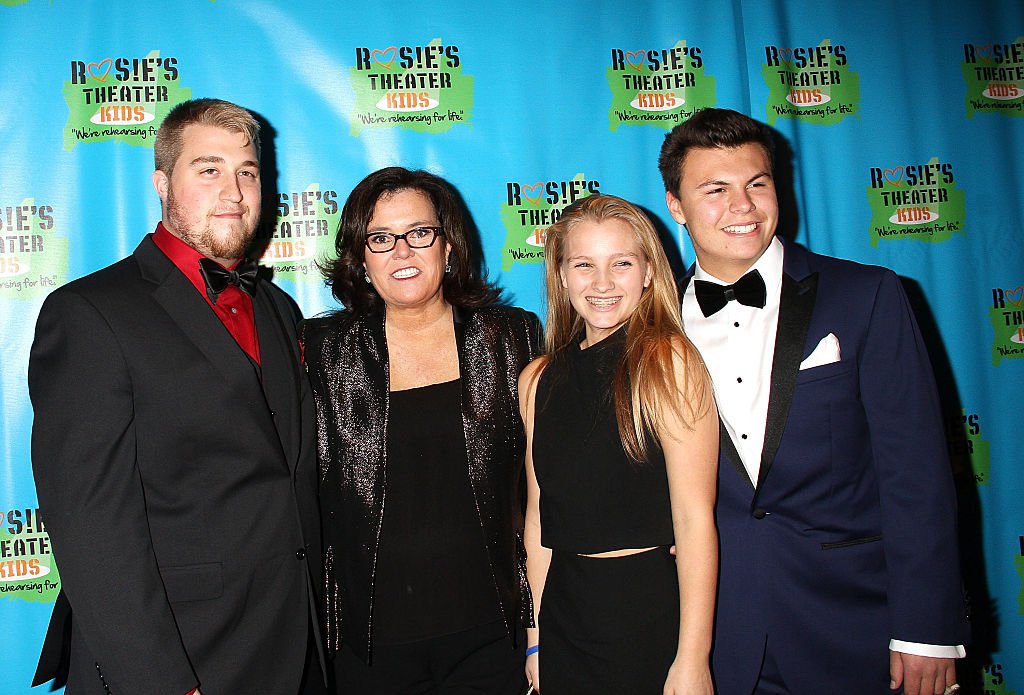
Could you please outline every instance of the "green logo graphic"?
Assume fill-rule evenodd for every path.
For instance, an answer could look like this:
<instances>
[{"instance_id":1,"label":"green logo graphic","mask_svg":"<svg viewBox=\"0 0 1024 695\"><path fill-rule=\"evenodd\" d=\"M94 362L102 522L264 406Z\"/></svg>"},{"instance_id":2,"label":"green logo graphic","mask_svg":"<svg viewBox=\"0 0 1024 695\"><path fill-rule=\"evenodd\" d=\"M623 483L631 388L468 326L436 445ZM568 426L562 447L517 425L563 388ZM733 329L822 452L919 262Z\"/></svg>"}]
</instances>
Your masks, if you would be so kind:
<instances>
[{"instance_id":1,"label":"green logo graphic","mask_svg":"<svg viewBox=\"0 0 1024 695\"><path fill-rule=\"evenodd\" d=\"M1015 568L1022 581L1021 590L1018 595L1018 603L1017 601L1018 614L1024 616L1024 549L1020 554L1018 554L1014 561ZM1024 538L1020 541L1024 546Z\"/></svg>"},{"instance_id":2,"label":"green logo graphic","mask_svg":"<svg viewBox=\"0 0 1024 695\"><path fill-rule=\"evenodd\" d=\"M319 274L315 261L327 256L333 251L335 234L339 223L340 213L336 191L321 191L319 183L311 183L303 192L278 193L277 215L272 238L260 262L274 268L275 278L296 280L304 276Z\"/></svg>"},{"instance_id":3,"label":"green logo graphic","mask_svg":"<svg viewBox=\"0 0 1024 695\"><path fill-rule=\"evenodd\" d=\"M532 184L506 182L506 200L500 205L500 214L506 233L502 257L502 270L509 270L514 263L527 264L544 263L544 245L547 228L558 220L563 209L577 199L600 193L598 181L587 179L583 173L578 173L571 180L555 181L538 181Z\"/></svg>"},{"instance_id":4,"label":"green logo graphic","mask_svg":"<svg viewBox=\"0 0 1024 695\"><path fill-rule=\"evenodd\" d=\"M949 418L946 425L947 446L953 468L957 474L970 474L977 485L986 486L990 483L990 443L982 435L979 416L975 413L968 413L962 409L960 415Z\"/></svg>"},{"instance_id":5,"label":"green logo graphic","mask_svg":"<svg viewBox=\"0 0 1024 695\"><path fill-rule=\"evenodd\" d=\"M985 666L982 673L983 681L983 693L986 695L1016 695L1016 690L1010 689L1010 684L1007 683L1005 665L1001 663L995 662Z\"/></svg>"},{"instance_id":6,"label":"green logo graphic","mask_svg":"<svg viewBox=\"0 0 1024 695\"><path fill-rule=\"evenodd\" d=\"M988 313L994 334L993 349L993 366L998 366L1003 359L1024 359L1024 284L1013 288L993 288L993 304Z\"/></svg>"},{"instance_id":7,"label":"green logo graphic","mask_svg":"<svg viewBox=\"0 0 1024 695\"><path fill-rule=\"evenodd\" d=\"M18 298L27 299L43 296L66 281L68 268L68 249L67 238L56 234L53 208L49 205L38 205L33 198L25 198L20 205L0 208L0 299Z\"/></svg>"},{"instance_id":8,"label":"green logo graphic","mask_svg":"<svg viewBox=\"0 0 1024 695\"><path fill-rule=\"evenodd\" d=\"M686 40L679 40L671 49L626 51L622 49L611 49L611 66L605 71L612 98L609 114L609 127L613 133L621 125L650 125L668 130L692 116L695 111L715 105L716 85L714 76L706 75L700 47L686 45Z\"/></svg>"},{"instance_id":9,"label":"green logo graphic","mask_svg":"<svg viewBox=\"0 0 1024 695\"><path fill-rule=\"evenodd\" d=\"M972 118L977 113L1000 113L1010 116L1021 117L1024 113L1024 36L1019 36L1012 44L964 44L964 59L960 65L966 86L965 109L967 118Z\"/></svg>"},{"instance_id":10,"label":"green logo graphic","mask_svg":"<svg viewBox=\"0 0 1024 695\"><path fill-rule=\"evenodd\" d=\"M957 189L952 167L950 163L940 163L934 157L925 165L903 165L892 168L871 167L870 172L870 184L866 194L872 213L870 243L874 247L882 240L890 241L904 239L936 243L945 241L957 233L965 233L965 196L962 190Z\"/></svg>"},{"instance_id":11,"label":"green logo graphic","mask_svg":"<svg viewBox=\"0 0 1024 695\"><path fill-rule=\"evenodd\" d=\"M38 510L28 509L15 509L0 513L0 599L18 599L31 602L52 603L60 588L60 577L54 563L48 535L40 528Z\"/></svg>"},{"instance_id":12,"label":"green logo graphic","mask_svg":"<svg viewBox=\"0 0 1024 695\"><path fill-rule=\"evenodd\" d=\"M850 70L845 46L840 44L833 46L830 39L825 39L816 47L791 47L765 46L766 61L762 66L762 75L769 90L768 100L766 105L767 123L774 124L779 117L829 125L837 123L859 111L859 75Z\"/></svg>"},{"instance_id":13,"label":"green logo graphic","mask_svg":"<svg viewBox=\"0 0 1024 695\"><path fill-rule=\"evenodd\" d=\"M107 57L95 62L71 60L71 80L65 81L63 93L69 109L68 120L64 130L64 148L70 151L80 142L100 142L112 140L138 146L151 147L160 123L174 105L191 98L191 90L180 86L177 58L161 58L159 51L153 50L145 58Z\"/></svg>"},{"instance_id":14,"label":"green logo graphic","mask_svg":"<svg viewBox=\"0 0 1024 695\"><path fill-rule=\"evenodd\" d=\"M456 123L469 123L474 101L474 84L472 76L463 74L458 46L443 44L438 37L425 46L390 46L384 49L356 48L356 65L349 70L350 83L356 96L355 106L350 116L350 133L357 136L365 128L403 128L420 132L439 133L449 131Z\"/></svg>"}]
</instances>

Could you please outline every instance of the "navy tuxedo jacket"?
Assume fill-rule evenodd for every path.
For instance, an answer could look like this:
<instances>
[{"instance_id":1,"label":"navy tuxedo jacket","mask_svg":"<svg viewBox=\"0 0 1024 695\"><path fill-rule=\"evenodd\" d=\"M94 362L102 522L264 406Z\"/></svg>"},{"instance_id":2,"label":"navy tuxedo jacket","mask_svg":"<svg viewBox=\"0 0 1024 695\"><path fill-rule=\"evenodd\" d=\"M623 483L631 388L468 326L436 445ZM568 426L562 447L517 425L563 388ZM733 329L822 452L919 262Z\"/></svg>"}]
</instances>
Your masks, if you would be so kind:
<instances>
[{"instance_id":1,"label":"navy tuxedo jacket","mask_svg":"<svg viewBox=\"0 0 1024 695\"><path fill-rule=\"evenodd\" d=\"M32 456L39 501L63 583L52 624L59 624L69 606L72 615L67 693L185 693L197 684L207 693L295 693L298 689L312 623L312 586L320 569L313 403L298 354L293 303L269 282L260 282L253 298L262 369L248 358L191 283L146 236L132 256L52 292L40 312L29 367L29 387L34 409ZM52 678L43 658L37 679ZM48 641L43 656L62 646Z\"/></svg>"},{"instance_id":2,"label":"navy tuxedo jacket","mask_svg":"<svg viewBox=\"0 0 1024 695\"><path fill-rule=\"evenodd\" d=\"M783 280L764 445L758 486L751 482L724 426L716 512L720 541L720 578L712 663L719 694L749 695L756 682L767 643L790 690L797 693L888 693L889 639L948 645L965 644L968 632L958 564L955 493L948 461L939 402L926 349L898 277L889 270L818 255L790 243L785 247ZM839 338L841 361L802 370L798 366L830 332Z\"/></svg>"}]
</instances>

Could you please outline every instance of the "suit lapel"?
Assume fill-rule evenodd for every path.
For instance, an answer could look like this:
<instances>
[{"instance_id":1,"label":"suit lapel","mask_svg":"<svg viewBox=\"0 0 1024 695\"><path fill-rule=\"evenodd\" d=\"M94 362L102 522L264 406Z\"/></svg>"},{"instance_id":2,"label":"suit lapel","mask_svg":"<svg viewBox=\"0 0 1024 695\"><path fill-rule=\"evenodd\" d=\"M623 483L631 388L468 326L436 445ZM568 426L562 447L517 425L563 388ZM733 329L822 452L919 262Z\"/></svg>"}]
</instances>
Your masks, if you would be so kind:
<instances>
[{"instance_id":1,"label":"suit lapel","mask_svg":"<svg viewBox=\"0 0 1024 695\"><path fill-rule=\"evenodd\" d=\"M291 345L287 338L292 333L285 327L285 320L266 288L261 281L253 298L254 313L260 350L263 392L270 410L274 414L273 421L290 468L294 468L297 462L299 431L299 385L297 343Z\"/></svg>"},{"instance_id":2,"label":"suit lapel","mask_svg":"<svg viewBox=\"0 0 1024 695\"><path fill-rule=\"evenodd\" d=\"M153 297L176 323L184 335L222 374L227 384L247 383L258 388L254 367L245 354L203 298L189 281L147 236L136 250L134 254L144 278L155 284Z\"/></svg>"},{"instance_id":3,"label":"suit lapel","mask_svg":"<svg viewBox=\"0 0 1024 695\"><path fill-rule=\"evenodd\" d=\"M720 416L719 420L720 428L720 447L722 456L731 464L743 480L747 482L752 491L755 487L753 482L752 482L737 450L734 442L724 422Z\"/></svg>"},{"instance_id":4,"label":"suit lapel","mask_svg":"<svg viewBox=\"0 0 1024 695\"><path fill-rule=\"evenodd\" d=\"M791 405L796 380L815 303L818 274L809 275L797 281L787 272L783 272L779 316L771 375L769 403L766 421L765 438L761 458L757 490L761 489L779 448ZM787 256L795 250L787 246L786 252Z\"/></svg>"},{"instance_id":5,"label":"suit lapel","mask_svg":"<svg viewBox=\"0 0 1024 695\"><path fill-rule=\"evenodd\" d=\"M248 413L259 421L260 428L267 429L280 418L271 418L271 410L295 414L294 393L289 401L286 382L295 385L293 371L286 368L282 352L283 329L275 309L265 290L256 293L263 298L258 301L254 296L254 310L262 363L271 367L266 370L271 376L274 400L270 400L266 387L261 382L260 369L252 362L196 289L147 235L134 253L144 278L155 284L153 296L176 324L183 334L223 376L223 384L210 384L211 388L222 387L234 390L233 396L241 406L234 415ZM295 441L296 435L289 433L289 441ZM295 456L288 456L290 466ZM288 444L282 435L282 446ZM290 427L296 423L285 423Z\"/></svg>"}]
</instances>

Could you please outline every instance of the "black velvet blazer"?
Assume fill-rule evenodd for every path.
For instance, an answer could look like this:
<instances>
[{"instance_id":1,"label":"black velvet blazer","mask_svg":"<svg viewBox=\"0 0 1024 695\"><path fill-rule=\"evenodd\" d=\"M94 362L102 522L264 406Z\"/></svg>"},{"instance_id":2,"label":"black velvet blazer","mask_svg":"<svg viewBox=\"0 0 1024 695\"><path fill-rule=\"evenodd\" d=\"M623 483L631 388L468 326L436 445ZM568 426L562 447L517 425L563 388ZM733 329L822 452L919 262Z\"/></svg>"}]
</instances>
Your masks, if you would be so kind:
<instances>
[{"instance_id":1,"label":"black velvet blazer","mask_svg":"<svg viewBox=\"0 0 1024 695\"><path fill-rule=\"evenodd\" d=\"M303 322L302 337L306 364L316 403L325 568L323 591L328 649L336 652L344 642L369 663L371 657L374 577L385 498L386 449L390 387L383 310L362 316L347 311ZM463 419L469 475L505 624L513 641L517 625L532 626L532 603L525 573L525 550L522 542L523 502L521 483L525 452L525 435L518 404L518 374L539 353L541 330L537 317L521 309L496 306L474 310L454 308L454 316L462 385Z\"/></svg>"}]
</instances>

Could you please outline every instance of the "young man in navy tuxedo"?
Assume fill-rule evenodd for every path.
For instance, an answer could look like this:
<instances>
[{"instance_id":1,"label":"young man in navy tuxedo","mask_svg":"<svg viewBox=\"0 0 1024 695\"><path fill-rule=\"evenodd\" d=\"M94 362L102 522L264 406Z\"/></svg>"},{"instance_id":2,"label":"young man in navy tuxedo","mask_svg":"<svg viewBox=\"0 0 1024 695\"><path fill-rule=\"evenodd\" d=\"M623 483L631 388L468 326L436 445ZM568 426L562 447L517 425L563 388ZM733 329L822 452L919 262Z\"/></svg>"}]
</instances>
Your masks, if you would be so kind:
<instances>
[{"instance_id":1,"label":"young man in navy tuxedo","mask_svg":"<svg viewBox=\"0 0 1024 695\"><path fill-rule=\"evenodd\" d=\"M29 366L29 388L34 410L32 457L38 496L63 582L37 673L37 683L54 677L65 658L68 695L268 693L287 695L323 687L312 588L320 571L313 404L299 359L294 305L282 291L257 277L257 263L245 260L261 211L259 124L248 111L228 102L202 98L172 108L156 135L153 183L162 204L162 220L130 257L53 291L40 310Z\"/></svg>"},{"instance_id":2,"label":"young man in navy tuxedo","mask_svg":"<svg viewBox=\"0 0 1024 695\"><path fill-rule=\"evenodd\" d=\"M717 517L720 539L720 581L712 662L718 692L724 695L828 693L858 695L903 689L908 695L938 695L956 690L954 658L963 657L968 630L958 568L956 501L937 393L925 346L898 278L889 270L818 255L777 239L778 206L773 178L773 139L769 128L733 110L705 109L667 135L659 159L669 212L689 233L698 258L681 295L686 333L701 351L714 382L722 428Z\"/></svg>"}]
</instances>

